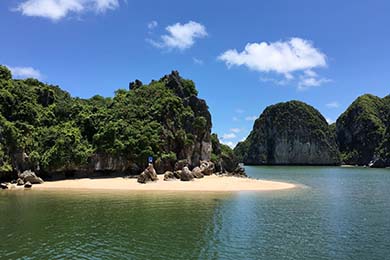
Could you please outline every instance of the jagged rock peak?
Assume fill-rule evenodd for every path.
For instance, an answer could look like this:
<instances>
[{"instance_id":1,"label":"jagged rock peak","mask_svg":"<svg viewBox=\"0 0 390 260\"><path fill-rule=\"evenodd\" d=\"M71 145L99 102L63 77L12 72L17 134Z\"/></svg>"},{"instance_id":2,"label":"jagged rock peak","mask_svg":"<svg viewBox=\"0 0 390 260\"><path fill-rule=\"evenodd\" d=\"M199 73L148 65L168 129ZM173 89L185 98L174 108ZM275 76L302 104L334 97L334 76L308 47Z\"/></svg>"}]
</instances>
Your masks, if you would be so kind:
<instances>
[{"instance_id":1,"label":"jagged rock peak","mask_svg":"<svg viewBox=\"0 0 390 260\"><path fill-rule=\"evenodd\" d=\"M134 90L142 86L143 86L143 85L142 81L141 81L137 79L134 81L129 83L129 90Z\"/></svg>"},{"instance_id":2,"label":"jagged rock peak","mask_svg":"<svg viewBox=\"0 0 390 260\"><path fill-rule=\"evenodd\" d=\"M175 94L181 98L184 98L192 96L197 96L198 93L192 80L183 79L180 75L178 71L174 70L170 74L166 75L160 79L160 81L165 82L167 87L175 92Z\"/></svg>"}]
</instances>

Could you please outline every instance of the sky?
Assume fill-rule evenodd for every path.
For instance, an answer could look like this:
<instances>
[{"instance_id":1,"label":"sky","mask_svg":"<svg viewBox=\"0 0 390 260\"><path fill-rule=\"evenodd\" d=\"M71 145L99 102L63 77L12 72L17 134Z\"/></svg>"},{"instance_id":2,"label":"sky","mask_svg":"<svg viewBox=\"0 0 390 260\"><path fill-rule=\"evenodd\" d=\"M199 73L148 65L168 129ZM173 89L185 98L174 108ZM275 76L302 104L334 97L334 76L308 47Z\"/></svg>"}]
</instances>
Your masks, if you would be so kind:
<instances>
[{"instance_id":1,"label":"sky","mask_svg":"<svg viewBox=\"0 0 390 260\"><path fill-rule=\"evenodd\" d=\"M57 85L74 96L87 98L97 94L104 96L113 96L116 89L128 87L129 82L139 78L145 84L177 69L182 77L194 80L200 97L206 100L212 114L213 132L218 134L222 142L232 146L246 138L253 126L253 122L268 105L291 100L300 100L314 106L331 124L360 95L369 93L382 97L390 93L390 1L382 0L352 1L274 0L270 1L250 0L233 1L179 0L152 1L120 0L2 0L0 4L0 63L9 67L15 78L35 77L44 82Z\"/></svg>"}]
</instances>

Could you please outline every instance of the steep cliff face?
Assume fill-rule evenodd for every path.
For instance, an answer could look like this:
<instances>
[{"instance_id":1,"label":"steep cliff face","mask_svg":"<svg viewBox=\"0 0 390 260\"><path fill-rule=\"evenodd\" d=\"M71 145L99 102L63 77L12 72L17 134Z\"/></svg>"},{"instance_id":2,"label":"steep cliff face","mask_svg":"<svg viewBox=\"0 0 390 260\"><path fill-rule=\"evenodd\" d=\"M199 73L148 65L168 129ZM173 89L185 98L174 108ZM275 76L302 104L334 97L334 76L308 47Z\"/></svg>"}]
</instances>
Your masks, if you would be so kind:
<instances>
[{"instance_id":1,"label":"steep cliff face","mask_svg":"<svg viewBox=\"0 0 390 260\"><path fill-rule=\"evenodd\" d=\"M389 145L390 103L390 96L383 98L367 94L358 97L338 119L336 123L336 133L343 162L347 164L360 165L367 165L371 162L379 159L383 161L381 165L390 165L390 158L388 152L390 149Z\"/></svg>"},{"instance_id":2,"label":"steep cliff face","mask_svg":"<svg viewBox=\"0 0 390 260\"><path fill-rule=\"evenodd\" d=\"M211 117L206 102L197 96L197 91L193 82L182 78L176 71L146 85L138 80L129 84L130 90L118 89L112 99L96 96L89 99L74 98L56 86L45 84L34 79L13 80L10 72L5 66L0 66L0 177L28 168L44 176L79 173L85 174L119 172L130 174L137 174L147 165L148 157L152 155L160 171L171 170L177 160L187 159L189 166L199 165L200 160L211 160Z\"/></svg>"},{"instance_id":3,"label":"steep cliff face","mask_svg":"<svg viewBox=\"0 0 390 260\"><path fill-rule=\"evenodd\" d=\"M177 71L172 71L172 73L161 78L159 82L163 83L166 87L174 92L182 101L183 106L187 109L190 109L191 113L184 115L182 125L171 129L174 134L179 133L184 130L185 134L185 140L177 141L180 137L175 140L171 146L166 149L168 151L175 151L178 160L186 159L192 167L193 166L199 165L201 160L210 160L212 148L211 141L211 130L212 126L211 117L206 101L197 97L198 93L193 82L182 78ZM171 120L179 120L179 118L172 116ZM164 137L169 139L169 135Z\"/></svg>"},{"instance_id":4,"label":"steep cliff face","mask_svg":"<svg viewBox=\"0 0 390 260\"><path fill-rule=\"evenodd\" d=\"M243 158L245 164L264 165L335 165L339 164L339 156L335 140L325 119L316 109L302 102L296 101L281 103L267 107L260 117L256 120L252 131L245 142L240 144L235 150L238 156Z\"/></svg>"}]
</instances>

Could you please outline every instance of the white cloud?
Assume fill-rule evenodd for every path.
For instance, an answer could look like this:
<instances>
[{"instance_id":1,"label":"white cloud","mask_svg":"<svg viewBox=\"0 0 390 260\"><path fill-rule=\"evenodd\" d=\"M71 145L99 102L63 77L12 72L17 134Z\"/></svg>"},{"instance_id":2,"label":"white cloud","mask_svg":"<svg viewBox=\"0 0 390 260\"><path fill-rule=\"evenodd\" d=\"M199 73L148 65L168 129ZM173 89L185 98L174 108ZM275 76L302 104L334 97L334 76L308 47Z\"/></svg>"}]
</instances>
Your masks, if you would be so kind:
<instances>
[{"instance_id":1,"label":"white cloud","mask_svg":"<svg viewBox=\"0 0 390 260\"><path fill-rule=\"evenodd\" d=\"M330 118L326 118L327 123L330 124L332 124L336 121Z\"/></svg>"},{"instance_id":2,"label":"white cloud","mask_svg":"<svg viewBox=\"0 0 390 260\"><path fill-rule=\"evenodd\" d=\"M255 121L257 118L257 116L248 116L244 118L246 119L244 120L249 121Z\"/></svg>"},{"instance_id":3,"label":"white cloud","mask_svg":"<svg viewBox=\"0 0 390 260\"><path fill-rule=\"evenodd\" d=\"M158 22L153 20L154 21L149 22L147 26L149 30L151 30L157 27L158 26Z\"/></svg>"},{"instance_id":4,"label":"white cloud","mask_svg":"<svg viewBox=\"0 0 390 260\"><path fill-rule=\"evenodd\" d=\"M268 77L262 77L261 76L260 81L265 82L270 82L274 84L282 86L287 85L290 81L290 80L285 78L281 79L272 78Z\"/></svg>"},{"instance_id":5,"label":"white cloud","mask_svg":"<svg viewBox=\"0 0 390 260\"><path fill-rule=\"evenodd\" d=\"M203 63L203 60L193 57L193 60L194 64L201 65L203 65L204 61Z\"/></svg>"},{"instance_id":6,"label":"white cloud","mask_svg":"<svg viewBox=\"0 0 390 260\"><path fill-rule=\"evenodd\" d=\"M313 78L318 77L318 74L314 71L310 69L304 71L304 75L308 77L315 77Z\"/></svg>"},{"instance_id":7,"label":"white cloud","mask_svg":"<svg viewBox=\"0 0 390 260\"><path fill-rule=\"evenodd\" d=\"M329 103L328 104L327 102L326 107L331 108L339 108L339 106L340 106L338 102L334 101Z\"/></svg>"},{"instance_id":8,"label":"white cloud","mask_svg":"<svg viewBox=\"0 0 390 260\"><path fill-rule=\"evenodd\" d=\"M321 79L313 69L327 66L326 55L314 47L310 41L299 38L292 38L287 41L280 41L268 43L267 42L255 43L248 43L242 52L239 52L235 49L228 50L221 54L218 59L224 62L229 68L233 66L244 66L252 70L264 73L274 73L283 75L284 79L280 80L264 77L260 79L265 82L269 81L280 85L284 85L295 78L293 73L300 73L302 77L299 82L300 88L315 86L327 82L327 79Z\"/></svg>"},{"instance_id":9,"label":"white cloud","mask_svg":"<svg viewBox=\"0 0 390 260\"><path fill-rule=\"evenodd\" d=\"M119 0L25 0L17 6L16 10L27 16L33 16L47 18L52 20L57 21L65 17L71 13L80 13L84 11L94 11L100 13L102 13L108 10L116 9L119 5Z\"/></svg>"},{"instance_id":10,"label":"white cloud","mask_svg":"<svg viewBox=\"0 0 390 260\"><path fill-rule=\"evenodd\" d=\"M223 134L222 138L225 139L232 139L236 138L236 135L233 133L226 133L228 134Z\"/></svg>"},{"instance_id":11,"label":"white cloud","mask_svg":"<svg viewBox=\"0 0 390 260\"><path fill-rule=\"evenodd\" d=\"M89 1L83 0L86 2L91 2L95 9L96 10L99 12L104 12L107 10L111 10L115 9L119 7L119 1L117 0L87 0Z\"/></svg>"},{"instance_id":12,"label":"white cloud","mask_svg":"<svg viewBox=\"0 0 390 260\"><path fill-rule=\"evenodd\" d=\"M237 108L235 111L236 113L241 114L245 112L243 109Z\"/></svg>"},{"instance_id":13,"label":"white cloud","mask_svg":"<svg viewBox=\"0 0 390 260\"><path fill-rule=\"evenodd\" d=\"M238 117L234 116L232 118L233 121L239 121L240 119Z\"/></svg>"},{"instance_id":14,"label":"white cloud","mask_svg":"<svg viewBox=\"0 0 390 260\"><path fill-rule=\"evenodd\" d=\"M184 24L178 23L171 25L166 27L167 34L161 36L161 40L159 41L148 40L153 46L160 48L165 48L172 49L176 48L182 50L187 49L193 46L197 38L203 38L208 35L205 26L199 23L192 21L188 21L190 22Z\"/></svg>"},{"instance_id":15,"label":"white cloud","mask_svg":"<svg viewBox=\"0 0 390 260\"><path fill-rule=\"evenodd\" d=\"M242 129L238 128L231 128L230 131L234 133L238 133L242 131Z\"/></svg>"},{"instance_id":16,"label":"white cloud","mask_svg":"<svg viewBox=\"0 0 390 260\"><path fill-rule=\"evenodd\" d=\"M235 147L236 143L236 142L229 141L227 142L221 141L221 143L227 145L233 149Z\"/></svg>"},{"instance_id":17,"label":"white cloud","mask_svg":"<svg viewBox=\"0 0 390 260\"><path fill-rule=\"evenodd\" d=\"M316 74L313 76L309 75L305 73L305 74L300 76L300 79L298 83L298 90L306 90L310 88L311 87L316 87L321 85L325 83L331 82L331 80L326 78L319 78L317 74Z\"/></svg>"},{"instance_id":18,"label":"white cloud","mask_svg":"<svg viewBox=\"0 0 390 260\"><path fill-rule=\"evenodd\" d=\"M306 40L299 38L293 38L285 42L280 41L271 43L264 42L258 43L248 43L243 51L240 53L235 49L229 50L219 56L219 59L225 62L229 66L235 65L239 66L243 65L253 70L261 72L275 72L280 74L284 74L287 78L290 77L292 72L326 66L326 56L318 50L312 46L312 43Z\"/></svg>"},{"instance_id":19,"label":"white cloud","mask_svg":"<svg viewBox=\"0 0 390 260\"><path fill-rule=\"evenodd\" d=\"M32 78L41 79L42 77L42 75L40 71L31 67L13 67L7 66L10 70L12 73L13 77L18 78Z\"/></svg>"}]
</instances>

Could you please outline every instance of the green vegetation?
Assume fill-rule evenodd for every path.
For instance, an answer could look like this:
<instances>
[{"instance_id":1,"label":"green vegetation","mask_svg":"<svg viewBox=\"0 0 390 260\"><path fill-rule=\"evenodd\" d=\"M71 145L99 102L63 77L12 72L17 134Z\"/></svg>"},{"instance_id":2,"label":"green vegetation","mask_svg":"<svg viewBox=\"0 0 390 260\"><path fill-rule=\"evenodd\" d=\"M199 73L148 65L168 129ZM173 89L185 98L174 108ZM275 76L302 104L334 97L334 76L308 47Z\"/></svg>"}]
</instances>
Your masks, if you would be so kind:
<instances>
[{"instance_id":1,"label":"green vegetation","mask_svg":"<svg viewBox=\"0 0 390 260\"><path fill-rule=\"evenodd\" d=\"M372 160L377 157L389 158L390 143L389 139L390 135L389 133L390 97L388 96L382 99L373 95L367 94L361 96L355 100L339 118L336 124L337 125L336 130L337 138L342 156L342 160L347 164L367 165Z\"/></svg>"},{"instance_id":2,"label":"green vegetation","mask_svg":"<svg viewBox=\"0 0 390 260\"><path fill-rule=\"evenodd\" d=\"M244 162L244 158L248 155L247 154L249 147L249 143L248 139L245 140L240 142L236 145L234 149L234 153L236 156L238 161L240 162Z\"/></svg>"},{"instance_id":3,"label":"green vegetation","mask_svg":"<svg viewBox=\"0 0 390 260\"><path fill-rule=\"evenodd\" d=\"M328 125L323 117L315 108L298 101L292 101L278 104L267 107L259 118L255 122L253 130L245 141L238 143L234 150L236 157L247 164L323 164L331 164L332 160L336 165L340 159L343 164L366 165L377 162L373 167L379 167L390 166L390 95L383 98L368 94L357 98L339 118L335 124ZM310 152L306 151L305 143L310 145Z\"/></svg>"},{"instance_id":4,"label":"green vegetation","mask_svg":"<svg viewBox=\"0 0 390 260\"><path fill-rule=\"evenodd\" d=\"M175 160L191 157L193 153L197 153L194 142L210 141L211 117L205 102L197 98L197 92L192 81L183 79L175 72L145 86L138 80L137 87L130 90L118 89L113 98L105 98L97 95L89 99L74 98L57 86L45 84L35 79L13 80L10 72L5 66L0 66L0 172L9 172L23 168L23 164L28 163L30 167L41 172L77 170L77 169L90 167L91 159L96 153L114 158L124 158L128 164L135 163L142 167L146 162L148 156L163 159ZM29 160L22 161L15 159L17 154L26 154Z\"/></svg>"},{"instance_id":5,"label":"green vegetation","mask_svg":"<svg viewBox=\"0 0 390 260\"><path fill-rule=\"evenodd\" d=\"M211 135L211 117L206 102L197 97L197 91L193 82L182 78L175 71L159 80L146 85L138 80L130 84L130 90L122 89L117 90L113 98L107 98L97 95L87 99L75 98L57 86L45 84L35 79L16 80L12 78L11 72L4 66L0 66L0 176L7 173L13 173L28 168L44 173L60 171L76 171L82 169L94 169L95 165L104 163L93 160L103 160L113 165L110 170L128 170L145 166L148 156L153 156L161 166L171 165L178 160L186 159L195 164L202 158L203 144L212 144L211 160L224 169L232 171L238 161L253 164L338 164L340 148L343 162L350 164L367 164L374 158L381 158L390 166L390 95L382 98L371 95L362 95L341 115L336 124L328 125L322 115L313 107L298 101L292 101L269 106L255 122L253 130L245 141L239 143L233 151L230 147L220 143L216 134ZM114 160L123 160L116 169ZM335 143L336 136L339 146Z\"/></svg>"},{"instance_id":6,"label":"green vegetation","mask_svg":"<svg viewBox=\"0 0 390 260\"><path fill-rule=\"evenodd\" d=\"M211 159L212 163L213 161L217 166L219 172L224 170L228 172L231 172L235 170L239 161L237 159L233 150L228 145L222 144L219 141L217 134L213 133L211 136L212 150ZM221 169L218 168L219 166Z\"/></svg>"},{"instance_id":7,"label":"green vegetation","mask_svg":"<svg viewBox=\"0 0 390 260\"><path fill-rule=\"evenodd\" d=\"M255 122L253 130L245 141L238 144L234 150L237 157L241 160L248 164L311 164L315 165L322 164L339 164L339 156L337 146L333 135L330 128L325 119L316 109L300 101L291 101L268 106L261 115Z\"/></svg>"}]
</instances>

